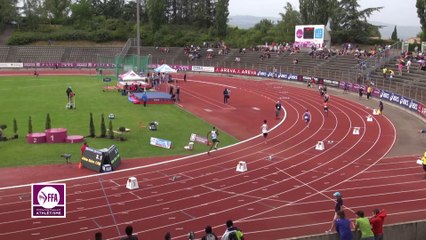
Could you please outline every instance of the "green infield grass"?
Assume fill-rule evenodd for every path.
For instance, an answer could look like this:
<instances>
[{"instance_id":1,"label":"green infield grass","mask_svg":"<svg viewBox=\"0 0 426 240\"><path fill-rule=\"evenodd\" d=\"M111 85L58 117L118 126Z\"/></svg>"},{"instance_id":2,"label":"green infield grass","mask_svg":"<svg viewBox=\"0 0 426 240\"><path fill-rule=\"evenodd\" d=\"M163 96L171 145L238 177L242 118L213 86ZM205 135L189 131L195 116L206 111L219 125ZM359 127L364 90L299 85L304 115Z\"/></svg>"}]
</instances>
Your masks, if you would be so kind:
<instances>
[{"instance_id":1,"label":"green infield grass","mask_svg":"<svg viewBox=\"0 0 426 240\"><path fill-rule=\"evenodd\" d=\"M210 124L196 117L175 105L169 104L156 104L145 106L132 104L128 101L126 96L121 96L120 92L103 92L102 88L105 84L99 78L87 76L53 76L27 77L8 76L0 78L0 125L4 123L8 127L3 131L3 135L10 139L14 134L13 118L16 118L18 139L0 141L0 167L7 167L46 164L55 164L65 162L61 154L68 153L72 154L71 161L77 163L80 159L80 143L70 144L65 143L47 144L28 144L26 138L29 128L29 116L31 119L33 132L45 132L47 114L50 114L51 128L66 128L69 135L83 135L89 146L96 149L107 148L113 144L118 147L122 159L140 158L156 156L187 155L207 151L209 146L196 144L193 151L184 150L184 146L188 144L191 132L204 136L211 128ZM89 134L90 113L92 112L96 137L101 134L101 114L104 114L105 126L109 128L108 114L113 113L116 118L111 122L115 131L120 127L130 128L130 132L122 134L128 140L124 141L106 138L88 138ZM173 149L165 149L150 145L150 137L155 137L172 141ZM69 84L75 93L76 110L66 109L67 98L66 89ZM234 138L221 131L221 146L232 144L238 141ZM148 122L158 121L158 131L148 131Z\"/></svg>"}]
</instances>

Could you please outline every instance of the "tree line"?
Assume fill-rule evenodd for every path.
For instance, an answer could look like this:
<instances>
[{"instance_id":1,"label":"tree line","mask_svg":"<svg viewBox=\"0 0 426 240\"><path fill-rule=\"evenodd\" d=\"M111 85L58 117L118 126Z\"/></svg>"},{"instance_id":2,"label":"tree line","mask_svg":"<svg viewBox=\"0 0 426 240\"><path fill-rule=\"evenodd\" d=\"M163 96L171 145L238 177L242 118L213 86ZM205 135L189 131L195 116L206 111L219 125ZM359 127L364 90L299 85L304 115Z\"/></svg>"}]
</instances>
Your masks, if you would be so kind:
<instances>
[{"instance_id":1,"label":"tree line","mask_svg":"<svg viewBox=\"0 0 426 240\"><path fill-rule=\"evenodd\" d=\"M295 25L310 24L329 25L332 30L331 34L333 43L351 42L362 43L371 43L373 37L380 37L379 27L367 22L367 18L384 7L378 7L361 9L357 0L299 0L300 11L295 10L291 4L287 2L277 22L264 19L249 29L240 29L236 27L228 26L229 7L229 0L140 0L141 39L143 45L172 46L180 46L208 41L224 41L233 47L249 46L269 42L293 42ZM37 41L58 40L86 40L98 42L105 42L115 40L125 40L136 35L136 12L137 4L136 0L129 1L117 0L0 0L0 29L11 23L17 25L17 30L9 40L9 44L26 44ZM417 0L416 6L422 29L421 38L426 41L426 0Z\"/></svg>"}]
</instances>

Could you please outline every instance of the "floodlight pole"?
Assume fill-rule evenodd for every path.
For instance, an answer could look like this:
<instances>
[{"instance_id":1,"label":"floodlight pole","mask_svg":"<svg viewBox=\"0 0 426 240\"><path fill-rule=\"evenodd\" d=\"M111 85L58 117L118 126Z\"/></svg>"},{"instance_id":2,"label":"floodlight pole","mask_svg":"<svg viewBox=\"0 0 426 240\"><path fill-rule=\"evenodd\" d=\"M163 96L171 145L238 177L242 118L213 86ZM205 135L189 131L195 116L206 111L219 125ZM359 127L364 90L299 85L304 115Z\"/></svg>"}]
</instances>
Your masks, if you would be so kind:
<instances>
[{"instance_id":1,"label":"floodlight pole","mask_svg":"<svg viewBox=\"0 0 426 240\"><path fill-rule=\"evenodd\" d=\"M140 0L137 0L137 30L136 42L137 46L137 54L139 57L141 53L140 50Z\"/></svg>"},{"instance_id":2,"label":"floodlight pole","mask_svg":"<svg viewBox=\"0 0 426 240\"><path fill-rule=\"evenodd\" d=\"M137 66L138 74L141 69L140 68L140 58L141 54L140 43L140 0L137 0L137 34L136 38L137 50Z\"/></svg>"}]
</instances>

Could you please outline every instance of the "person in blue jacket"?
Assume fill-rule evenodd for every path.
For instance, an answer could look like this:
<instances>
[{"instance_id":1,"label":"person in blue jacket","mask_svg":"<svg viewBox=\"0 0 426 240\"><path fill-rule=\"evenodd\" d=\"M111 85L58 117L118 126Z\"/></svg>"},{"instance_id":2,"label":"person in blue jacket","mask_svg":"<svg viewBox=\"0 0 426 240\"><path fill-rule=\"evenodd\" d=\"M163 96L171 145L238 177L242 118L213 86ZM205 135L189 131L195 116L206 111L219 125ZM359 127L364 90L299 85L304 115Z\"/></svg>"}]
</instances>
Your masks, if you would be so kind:
<instances>
[{"instance_id":1,"label":"person in blue jacket","mask_svg":"<svg viewBox=\"0 0 426 240\"><path fill-rule=\"evenodd\" d=\"M145 91L142 95L142 98L144 107L146 107L147 101L148 100L146 92Z\"/></svg>"}]
</instances>

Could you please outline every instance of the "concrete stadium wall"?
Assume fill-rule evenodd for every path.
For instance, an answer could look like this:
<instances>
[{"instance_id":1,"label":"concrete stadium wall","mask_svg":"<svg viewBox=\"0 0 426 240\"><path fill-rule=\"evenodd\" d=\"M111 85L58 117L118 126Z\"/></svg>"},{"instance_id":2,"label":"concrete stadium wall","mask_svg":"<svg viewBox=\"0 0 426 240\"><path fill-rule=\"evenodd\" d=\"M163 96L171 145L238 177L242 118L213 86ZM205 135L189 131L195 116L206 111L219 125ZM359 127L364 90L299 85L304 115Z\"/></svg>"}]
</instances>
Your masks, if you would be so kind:
<instances>
[{"instance_id":1,"label":"concrete stadium wall","mask_svg":"<svg viewBox=\"0 0 426 240\"><path fill-rule=\"evenodd\" d=\"M401 224L393 224L384 226L384 239L389 240L426 240L426 221L420 221L418 222L409 222ZM339 237L337 233L331 234L313 235L309 236L296 238L289 238L295 240L339 240ZM353 240L360 239L359 232L353 232Z\"/></svg>"}]
</instances>

